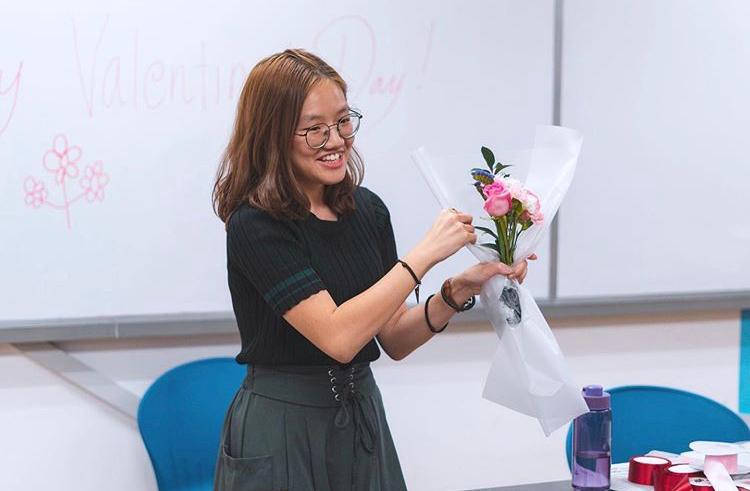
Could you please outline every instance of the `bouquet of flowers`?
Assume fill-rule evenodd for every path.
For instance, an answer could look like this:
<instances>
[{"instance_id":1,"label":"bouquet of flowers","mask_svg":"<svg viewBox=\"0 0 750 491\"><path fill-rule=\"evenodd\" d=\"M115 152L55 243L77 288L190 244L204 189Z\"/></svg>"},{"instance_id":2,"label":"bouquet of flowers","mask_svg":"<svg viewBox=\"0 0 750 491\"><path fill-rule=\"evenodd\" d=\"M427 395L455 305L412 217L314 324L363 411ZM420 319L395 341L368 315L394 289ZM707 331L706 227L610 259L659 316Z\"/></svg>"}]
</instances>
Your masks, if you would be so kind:
<instances>
[{"instance_id":1,"label":"bouquet of flowers","mask_svg":"<svg viewBox=\"0 0 750 491\"><path fill-rule=\"evenodd\" d=\"M534 225L543 223L544 219L539 198L534 192L524 187L520 181L511 177L505 170L509 166L496 161L494 153L488 147L482 147L481 152L489 169L473 168L470 173L475 182L473 184L484 202L483 208L488 214L494 225L495 230L480 226L475 226L476 229L494 238L493 242L480 244L497 252L501 262L511 266L514 262L514 256L518 240L522 233ZM522 319L517 290L512 286L505 286L501 295L506 321L513 326Z\"/></svg>"},{"instance_id":2,"label":"bouquet of flowers","mask_svg":"<svg viewBox=\"0 0 750 491\"><path fill-rule=\"evenodd\" d=\"M486 147L482 147L481 151L490 170L475 168L471 170L471 175L475 181L474 185L484 201L484 209L490 216L496 227L496 232L483 227L475 227L494 237L495 243L481 245L495 249L499 254L502 262L509 265L513 264L513 257L519 235L534 224L543 222L544 217L541 211L540 201L537 195L530 190L525 188L519 180L511 178L510 174L502 173L509 165L504 165L498 162L494 164L495 158L494 153Z\"/></svg>"},{"instance_id":3,"label":"bouquet of flowers","mask_svg":"<svg viewBox=\"0 0 750 491\"><path fill-rule=\"evenodd\" d=\"M483 212L471 213L478 200L474 191L467 195L464 187L450 185L463 179L455 174L456 166L450 163L443 165L422 147L413 153L412 157L429 187L443 208L456 207L493 223L492 227L474 226L483 236L478 245L470 244L466 247L481 262L500 261L510 265L526 259L536 248L560 205L573 178L582 141L577 131L560 127L546 126L537 128L534 147L524 154L531 164L524 184L505 171L510 166L497 162L493 152L483 146L482 153L488 169L478 168L471 169L472 185L481 196ZM561 351L531 292L514 280L499 275L490 279L482 286L480 301L499 339L499 345L485 383L483 398L536 418L547 435L588 410L578 385L573 380Z\"/></svg>"}]
</instances>

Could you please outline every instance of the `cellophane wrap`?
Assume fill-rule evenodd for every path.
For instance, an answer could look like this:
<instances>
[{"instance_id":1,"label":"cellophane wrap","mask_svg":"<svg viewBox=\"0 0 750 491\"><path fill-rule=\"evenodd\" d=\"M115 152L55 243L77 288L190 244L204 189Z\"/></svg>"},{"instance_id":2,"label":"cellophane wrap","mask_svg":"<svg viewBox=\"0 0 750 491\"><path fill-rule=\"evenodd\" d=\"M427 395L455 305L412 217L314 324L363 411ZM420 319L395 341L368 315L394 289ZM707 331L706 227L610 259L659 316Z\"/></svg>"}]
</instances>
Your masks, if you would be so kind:
<instances>
[{"instance_id":1,"label":"cellophane wrap","mask_svg":"<svg viewBox=\"0 0 750 491\"><path fill-rule=\"evenodd\" d=\"M588 410L579 386L574 381L557 341L530 291L515 281L498 274L483 284L480 295L481 303L498 337L499 345L488 373L482 396L493 402L538 419L546 436ZM523 186L539 195L544 221L533 225L519 236L514 257L514 264L524 260L535 251L565 197L574 176L582 142L581 136L576 130L555 126L539 126L536 130L534 144L531 149L494 152L502 162L526 161L529 170ZM470 162L447 161L431 155L426 148L422 147L412 153L412 158L442 208L454 207L472 214L475 218L486 214L481 209L482 201L469 182ZM498 253L489 248L469 243L466 248L481 262L500 261ZM480 237L477 242L493 241L491 236Z\"/></svg>"}]
</instances>

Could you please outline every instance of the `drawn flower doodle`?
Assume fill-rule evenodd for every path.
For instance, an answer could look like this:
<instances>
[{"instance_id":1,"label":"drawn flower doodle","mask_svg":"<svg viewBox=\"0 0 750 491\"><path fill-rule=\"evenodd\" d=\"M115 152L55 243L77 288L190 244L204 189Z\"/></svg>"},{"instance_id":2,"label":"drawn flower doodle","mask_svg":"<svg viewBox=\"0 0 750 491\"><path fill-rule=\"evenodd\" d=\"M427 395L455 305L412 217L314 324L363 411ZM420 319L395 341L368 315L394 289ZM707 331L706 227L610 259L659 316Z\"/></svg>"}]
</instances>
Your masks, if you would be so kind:
<instances>
[{"instance_id":1,"label":"drawn flower doodle","mask_svg":"<svg viewBox=\"0 0 750 491\"><path fill-rule=\"evenodd\" d=\"M71 229L71 205L85 197L89 203L104 201L104 190L109 182L109 175L104 172L103 162L99 159L92 164L86 166L83 174L79 169L83 154L81 147L74 145L70 145L66 136L58 133L53 139L52 146L45 151L42 158L42 165L48 173L54 174L54 182L58 190L59 200L54 202L49 199L49 191L44 181L33 176L29 176L24 180L25 203L29 206L36 209L44 206L57 210L65 212L67 227ZM68 193L74 188L70 188L68 182L77 179L81 190L78 194L72 196Z\"/></svg>"},{"instance_id":2,"label":"drawn flower doodle","mask_svg":"<svg viewBox=\"0 0 750 491\"><path fill-rule=\"evenodd\" d=\"M38 208L46 202L47 198L47 191L43 181L39 181L32 177L27 177L24 183L24 187L26 195L25 200L26 204L31 207Z\"/></svg>"},{"instance_id":3,"label":"drawn flower doodle","mask_svg":"<svg viewBox=\"0 0 750 491\"><path fill-rule=\"evenodd\" d=\"M101 170L103 166L101 161L96 161L94 164L87 166L84 175L80 180L81 186L88 202L99 201L103 201L104 197L104 189L109 181L109 176Z\"/></svg>"},{"instance_id":4,"label":"drawn flower doodle","mask_svg":"<svg viewBox=\"0 0 750 491\"><path fill-rule=\"evenodd\" d=\"M75 178L80 174L76 164L80 160L82 153L80 147L76 146L69 147L67 139L64 135L57 135L53 141L53 147L46 152L43 159L43 163L46 170L55 174L57 184L62 184L67 177Z\"/></svg>"}]
</instances>

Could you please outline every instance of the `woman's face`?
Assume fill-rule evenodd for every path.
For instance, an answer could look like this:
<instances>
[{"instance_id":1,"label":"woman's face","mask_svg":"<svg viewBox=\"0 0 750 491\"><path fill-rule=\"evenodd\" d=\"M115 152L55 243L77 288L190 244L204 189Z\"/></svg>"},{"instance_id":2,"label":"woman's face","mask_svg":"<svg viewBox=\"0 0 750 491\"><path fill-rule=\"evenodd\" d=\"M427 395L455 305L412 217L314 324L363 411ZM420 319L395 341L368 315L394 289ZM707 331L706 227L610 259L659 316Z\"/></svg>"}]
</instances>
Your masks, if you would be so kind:
<instances>
[{"instance_id":1,"label":"woman's face","mask_svg":"<svg viewBox=\"0 0 750 491\"><path fill-rule=\"evenodd\" d=\"M354 138L347 140L341 138L335 126L331 126L328 141L321 149L313 149L308 145L304 136L299 136L308 128L316 126L320 130L323 125L333 125L349 112L347 101L340 87L334 81L324 79L316 83L304 101L293 140L291 155L296 176L307 193L316 193L323 186L337 184L344 179L347 169L346 165Z\"/></svg>"}]
</instances>

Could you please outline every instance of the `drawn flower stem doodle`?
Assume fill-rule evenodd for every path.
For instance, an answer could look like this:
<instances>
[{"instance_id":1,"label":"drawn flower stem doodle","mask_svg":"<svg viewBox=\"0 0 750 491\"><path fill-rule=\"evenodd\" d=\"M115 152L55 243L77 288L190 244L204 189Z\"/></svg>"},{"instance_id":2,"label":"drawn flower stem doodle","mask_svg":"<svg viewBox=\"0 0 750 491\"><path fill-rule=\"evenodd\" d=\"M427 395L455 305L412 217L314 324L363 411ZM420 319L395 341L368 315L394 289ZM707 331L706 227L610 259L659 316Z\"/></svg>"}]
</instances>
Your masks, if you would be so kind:
<instances>
[{"instance_id":1,"label":"drawn flower stem doodle","mask_svg":"<svg viewBox=\"0 0 750 491\"><path fill-rule=\"evenodd\" d=\"M87 166L82 174L78 166L82 156L82 151L79 146L69 145L67 137L61 133L53 138L52 147L45 152L42 159L42 165L47 172L54 175L54 181L60 192L62 203L50 200L46 182L29 175L24 181L25 203L36 210L43 206L65 212L67 229L72 229L71 214L71 206L85 196L89 203L104 200L104 190L109 182L109 176L103 171L103 163L99 160ZM77 181L83 191L71 196L68 181Z\"/></svg>"}]
</instances>

